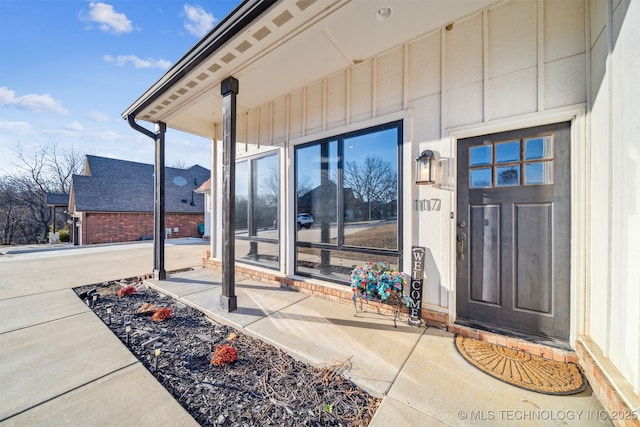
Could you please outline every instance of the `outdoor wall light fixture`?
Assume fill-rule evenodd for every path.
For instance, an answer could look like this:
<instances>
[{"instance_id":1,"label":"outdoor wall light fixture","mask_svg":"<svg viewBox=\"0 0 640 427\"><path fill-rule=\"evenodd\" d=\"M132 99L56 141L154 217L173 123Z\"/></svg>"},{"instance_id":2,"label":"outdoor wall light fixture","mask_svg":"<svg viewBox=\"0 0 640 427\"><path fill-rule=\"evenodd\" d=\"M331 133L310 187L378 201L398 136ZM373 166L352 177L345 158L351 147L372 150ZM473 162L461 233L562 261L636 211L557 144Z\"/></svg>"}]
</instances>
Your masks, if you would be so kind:
<instances>
[{"instance_id":1,"label":"outdoor wall light fixture","mask_svg":"<svg viewBox=\"0 0 640 427\"><path fill-rule=\"evenodd\" d=\"M380 7L376 12L376 19L379 21L384 21L388 20L391 16L393 12L391 8L389 7Z\"/></svg>"},{"instance_id":2,"label":"outdoor wall light fixture","mask_svg":"<svg viewBox=\"0 0 640 427\"><path fill-rule=\"evenodd\" d=\"M434 178L434 172L436 156L434 152L430 150L423 150L420 154L416 159L415 172L415 182L420 185L424 184L426 185L430 185L435 183Z\"/></svg>"}]
</instances>

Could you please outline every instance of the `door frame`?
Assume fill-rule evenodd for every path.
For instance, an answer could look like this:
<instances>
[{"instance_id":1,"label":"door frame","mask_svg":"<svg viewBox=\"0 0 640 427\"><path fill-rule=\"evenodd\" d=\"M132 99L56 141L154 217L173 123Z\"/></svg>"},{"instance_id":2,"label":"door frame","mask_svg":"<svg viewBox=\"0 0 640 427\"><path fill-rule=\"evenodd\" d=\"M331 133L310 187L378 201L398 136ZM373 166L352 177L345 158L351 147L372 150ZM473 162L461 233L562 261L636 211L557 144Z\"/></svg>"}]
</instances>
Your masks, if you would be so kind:
<instances>
[{"instance_id":1,"label":"door frame","mask_svg":"<svg viewBox=\"0 0 640 427\"><path fill-rule=\"evenodd\" d=\"M588 218L587 210L588 196L588 170L589 142L586 136L586 103L513 118L489 121L476 125L446 129L445 134L450 140L450 151L454 157L457 152L457 141L461 139L534 127L563 122L571 122L570 137L571 212L570 241L571 252L570 259L570 285L569 345L573 348L578 337L587 332L585 318L587 311L586 303L588 299L586 281L588 246L590 242L586 231ZM449 315L451 324L456 320L456 246L457 186L456 182L450 205L451 218L449 232L449 269L451 280ZM457 180L457 159L454 158L451 164L451 179Z\"/></svg>"}]
</instances>

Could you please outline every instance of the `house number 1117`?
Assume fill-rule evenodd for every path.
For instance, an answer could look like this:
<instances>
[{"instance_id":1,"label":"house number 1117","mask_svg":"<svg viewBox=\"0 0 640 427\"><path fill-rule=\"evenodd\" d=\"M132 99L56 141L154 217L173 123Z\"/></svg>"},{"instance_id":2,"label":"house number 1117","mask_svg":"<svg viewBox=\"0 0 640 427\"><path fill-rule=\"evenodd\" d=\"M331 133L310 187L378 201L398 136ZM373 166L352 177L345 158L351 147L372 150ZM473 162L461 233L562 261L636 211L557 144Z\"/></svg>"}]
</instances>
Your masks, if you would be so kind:
<instances>
[{"instance_id":1,"label":"house number 1117","mask_svg":"<svg viewBox=\"0 0 640 427\"><path fill-rule=\"evenodd\" d=\"M420 199L422 200L415 199L414 204L415 210L420 211L440 211L441 207L441 199Z\"/></svg>"}]
</instances>

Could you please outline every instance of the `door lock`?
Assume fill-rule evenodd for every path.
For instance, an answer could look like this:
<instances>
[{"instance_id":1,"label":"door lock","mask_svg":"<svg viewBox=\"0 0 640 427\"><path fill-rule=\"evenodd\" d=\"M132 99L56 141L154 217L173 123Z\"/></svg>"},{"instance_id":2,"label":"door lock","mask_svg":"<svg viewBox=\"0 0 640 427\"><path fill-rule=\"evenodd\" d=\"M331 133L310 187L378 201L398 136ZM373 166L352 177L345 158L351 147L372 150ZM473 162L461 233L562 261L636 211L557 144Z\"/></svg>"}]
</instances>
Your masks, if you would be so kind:
<instances>
[{"instance_id":1,"label":"door lock","mask_svg":"<svg viewBox=\"0 0 640 427\"><path fill-rule=\"evenodd\" d=\"M459 232L456 237L457 243L457 259L461 261L465 260L464 259L464 252L465 248L464 243L466 240L467 235L463 232Z\"/></svg>"}]
</instances>

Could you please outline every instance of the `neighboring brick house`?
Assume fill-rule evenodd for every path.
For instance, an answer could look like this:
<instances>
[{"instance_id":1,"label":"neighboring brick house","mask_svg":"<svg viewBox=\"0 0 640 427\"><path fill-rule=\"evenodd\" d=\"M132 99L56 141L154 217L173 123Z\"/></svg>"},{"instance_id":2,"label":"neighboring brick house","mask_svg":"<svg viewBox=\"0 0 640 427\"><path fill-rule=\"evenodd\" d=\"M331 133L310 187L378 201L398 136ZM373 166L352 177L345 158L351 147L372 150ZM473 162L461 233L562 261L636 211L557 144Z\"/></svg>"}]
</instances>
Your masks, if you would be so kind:
<instances>
[{"instance_id":1,"label":"neighboring brick house","mask_svg":"<svg viewBox=\"0 0 640 427\"><path fill-rule=\"evenodd\" d=\"M74 243L81 245L153 239L154 165L95 156L86 155L84 175L73 175L69 202L69 211L74 223ZM165 225L167 238L201 237L198 225L204 223L204 196L194 191L210 177L210 171L197 164L187 169L165 168Z\"/></svg>"}]
</instances>

